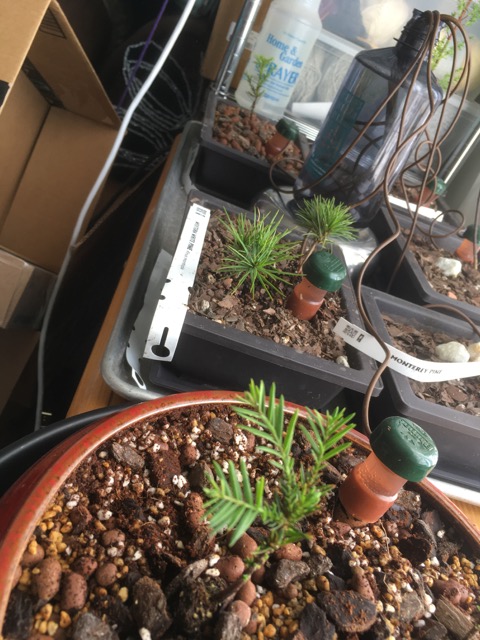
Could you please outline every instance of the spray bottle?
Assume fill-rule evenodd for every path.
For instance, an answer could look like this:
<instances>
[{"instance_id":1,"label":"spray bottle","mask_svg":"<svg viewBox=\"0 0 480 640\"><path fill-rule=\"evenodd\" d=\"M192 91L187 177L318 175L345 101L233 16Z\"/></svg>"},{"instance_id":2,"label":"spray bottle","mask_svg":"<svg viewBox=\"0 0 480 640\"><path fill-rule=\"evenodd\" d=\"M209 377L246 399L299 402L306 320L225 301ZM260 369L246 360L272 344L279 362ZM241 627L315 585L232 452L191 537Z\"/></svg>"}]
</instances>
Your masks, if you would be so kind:
<instances>
[{"instance_id":1,"label":"spray bottle","mask_svg":"<svg viewBox=\"0 0 480 640\"><path fill-rule=\"evenodd\" d=\"M258 72L256 66L256 55L271 59L271 73L263 87L264 93L257 102L255 109L256 113L276 121L282 117L290 99L297 80L312 50L321 27L318 11L319 0L273 0L267 14L246 68L235 94L235 99L241 107L250 108L253 100L247 76L255 77Z\"/></svg>"}]
</instances>

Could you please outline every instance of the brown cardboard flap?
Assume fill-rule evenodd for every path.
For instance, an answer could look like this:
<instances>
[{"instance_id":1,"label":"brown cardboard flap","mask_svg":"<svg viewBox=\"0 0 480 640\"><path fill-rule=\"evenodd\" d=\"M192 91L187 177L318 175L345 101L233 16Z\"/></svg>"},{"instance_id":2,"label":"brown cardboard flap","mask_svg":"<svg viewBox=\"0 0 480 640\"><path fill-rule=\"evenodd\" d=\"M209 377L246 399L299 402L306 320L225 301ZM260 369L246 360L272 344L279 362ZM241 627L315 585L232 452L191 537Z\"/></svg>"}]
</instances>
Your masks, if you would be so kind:
<instances>
[{"instance_id":1,"label":"brown cardboard flap","mask_svg":"<svg viewBox=\"0 0 480 640\"><path fill-rule=\"evenodd\" d=\"M0 79L9 83L10 90L22 67L50 104L61 106L72 112L109 125L118 126L119 119L77 38L56 0L49 2L42 0L0 0L0 39L2 50L0 58Z\"/></svg>"},{"instance_id":2,"label":"brown cardboard flap","mask_svg":"<svg viewBox=\"0 0 480 640\"><path fill-rule=\"evenodd\" d=\"M105 160L116 134L114 129L68 112L62 109L52 107L45 122L42 132L32 153L0 235L0 245L33 263L55 273L59 270L70 241L73 229L83 204Z\"/></svg>"},{"instance_id":3,"label":"brown cardboard flap","mask_svg":"<svg viewBox=\"0 0 480 640\"><path fill-rule=\"evenodd\" d=\"M28 60L62 106L72 112L106 124L117 125L119 121L115 111L91 65L66 18L56 2L52 2L41 23L28 55Z\"/></svg>"},{"instance_id":4,"label":"brown cardboard flap","mask_svg":"<svg viewBox=\"0 0 480 640\"><path fill-rule=\"evenodd\" d=\"M50 0L0 0L0 41L1 45L0 68L0 80L5 82L12 87L19 73L30 46Z\"/></svg>"},{"instance_id":5,"label":"brown cardboard flap","mask_svg":"<svg viewBox=\"0 0 480 640\"><path fill-rule=\"evenodd\" d=\"M50 107L35 88L21 72L11 92L10 98L0 116L0 229L3 223L29 160L34 144L38 137Z\"/></svg>"}]
</instances>

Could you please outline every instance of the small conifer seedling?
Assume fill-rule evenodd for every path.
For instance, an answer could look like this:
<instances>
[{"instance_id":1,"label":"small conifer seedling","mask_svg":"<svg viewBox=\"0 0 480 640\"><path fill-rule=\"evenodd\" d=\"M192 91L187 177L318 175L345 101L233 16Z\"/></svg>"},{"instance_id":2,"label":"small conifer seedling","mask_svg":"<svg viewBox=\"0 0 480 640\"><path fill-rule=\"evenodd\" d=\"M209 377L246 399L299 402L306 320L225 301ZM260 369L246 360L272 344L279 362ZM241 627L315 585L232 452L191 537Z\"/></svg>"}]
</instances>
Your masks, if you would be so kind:
<instances>
[{"instance_id":1,"label":"small conifer seedling","mask_svg":"<svg viewBox=\"0 0 480 640\"><path fill-rule=\"evenodd\" d=\"M281 265L298 259L298 243L286 240L289 230L278 230L282 219L277 215L262 214L255 210L253 220L249 219L245 213L241 213L233 219L226 213L226 221L221 221L231 236L231 240L224 247L224 257L220 270L237 280L233 291L245 286L249 287L250 294L254 297L257 287L261 287L272 299L274 291L282 294L278 286L279 282L287 282L287 276L297 275L281 269Z\"/></svg>"},{"instance_id":2,"label":"small conifer seedling","mask_svg":"<svg viewBox=\"0 0 480 640\"><path fill-rule=\"evenodd\" d=\"M295 214L296 221L306 230L301 251L303 264L319 245L321 249L327 249L332 244L341 240L351 240L355 238L357 232L353 227L354 221L349 211L349 207L341 203L337 203L334 198L324 198L320 196L314 196L313 198L304 200L301 206Z\"/></svg>"},{"instance_id":3,"label":"small conifer seedling","mask_svg":"<svg viewBox=\"0 0 480 640\"><path fill-rule=\"evenodd\" d=\"M248 94L252 97L252 103L250 109L250 119L253 115L258 101L265 93L264 86L267 81L274 71L276 67L273 57L268 58L261 55L256 55L254 59L256 73L252 74L246 73L245 76L249 86Z\"/></svg>"},{"instance_id":4,"label":"small conifer seedling","mask_svg":"<svg viewBox=\"0 0 480 640\"><path fill-rule=\"evenodd\" d=\"M232 461L228 461L228 473L217 462L213 462L215 475L211 474L205 490L207 500L204 505L211 529L215 534L226 530L230 533L230 545L233 546L255 521L259 520L268 531L265 541L260 543L249 562L250 572L257 566L263 563L272 552L285 544L299 542L307 536L298 525L304 518L322 508L322 500L333 487L322 483L321 474L328 460L349 446L349 442L341 442L343 438L354 426L350 421L354 415L344 416L344 410L336 409L324 416L315 410L308 410L307 421L300 423L297 411L287 420L284 411L284 399L282 395L276 400L274 383L270 388L268 402L266 397L264 382L257 386L252 380L248 390L241 398L241 405L232 407L242 420L241 428L255 436L258 442L257 452L269 455L269 462L277 471L276 479L278 483L271 498L266 500L265 477L257 477L252 488L245 460L240 457L239 474ZM298 462L292 454L292 446L298 429L310 448L310 463Z\"/></svg>"}]
</instances>

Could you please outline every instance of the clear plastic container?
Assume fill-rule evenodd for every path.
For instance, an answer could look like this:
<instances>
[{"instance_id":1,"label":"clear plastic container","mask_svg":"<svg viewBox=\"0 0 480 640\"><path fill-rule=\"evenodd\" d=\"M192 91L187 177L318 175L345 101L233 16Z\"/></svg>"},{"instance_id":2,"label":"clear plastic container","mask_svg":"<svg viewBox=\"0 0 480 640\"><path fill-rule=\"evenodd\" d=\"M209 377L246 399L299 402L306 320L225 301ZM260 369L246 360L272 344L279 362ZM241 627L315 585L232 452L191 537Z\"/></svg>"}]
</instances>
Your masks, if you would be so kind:
<instances>
[{"instance_id":1,"label":"clear plastic container","mask_svg":"<svg viewBox=\"0 0 480 640\"><path fill-rule=\"evenodd\" d=\"M384 180L388 166L398 146L401 127L403 141L423 123L431 112L427 80L428 68L424 59L410 95L404 118L404 108L412 78L412 74L402 83L402 79L427 38L430 29L428 13L414 10L413 16L406 26L394 47L360 52L354 59L313 145L309 156L295 184L296 201L316 195L331 197L353 207L351 213L359 227L367 226L377 211L383 194L368 198ZM396 157L394 168L389 175L389 187L394 183L419 137L414 135ZM431 73L434 109L438 106L442 98L442 91ZM382 102L399 86L397 90L382 109ZM373 116L373 123L364 128ZM352 147L344 159L339 159ZM368 197L366 202L356 205Z\"/></svg>"}]
</instances>

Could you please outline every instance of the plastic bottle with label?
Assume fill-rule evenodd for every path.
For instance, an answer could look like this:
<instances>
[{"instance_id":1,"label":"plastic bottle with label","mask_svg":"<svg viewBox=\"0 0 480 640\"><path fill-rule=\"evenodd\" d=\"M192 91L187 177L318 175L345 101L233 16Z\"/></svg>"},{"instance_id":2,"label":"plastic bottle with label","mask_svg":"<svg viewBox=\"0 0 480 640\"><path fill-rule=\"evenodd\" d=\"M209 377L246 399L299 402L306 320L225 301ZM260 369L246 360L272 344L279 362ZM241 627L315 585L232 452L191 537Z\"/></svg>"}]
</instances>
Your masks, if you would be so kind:
<instances>
[{"instance_id":1,"label":"plastic bottle with label","mask_svg":"<svg viewBox=\"0 0 480 640\"><path fill-rule=\"evenodd\" d=\"M247 75L255 76L257 72L255 57L259 55L273 59L273 72L263 86L264 93L255 105L255 113L276 121L282 117L290 99L297 80L312 50L321 29L321 24L318 12L319 0L273 0L269 9L241 80L235 93L235 99L241 107L250 108L253 100Z\"/></svg>"},{"instance_id":2,"label":"plastic bottle with label","mask_svg":"<svg viewBox=\"0 0 480 640\"><path fill-rule=\"evenodd\" d=\"M292 203L292 212L295 213L295 204L315 195L331 197L352 207L351 213L358 227L366 227L378 210L382 194L372 195L381 185L395 153L395 165L389 173L388 180L389 187L394 183L421 134L412 135L441 102L442 92L432 73L428 74L427 53L415 65L420 67L417 77L409 70L427 41L433 25L432 13L415 10L412 17L403 30L394 47L363 51L356 55L338 92L295 184L295 199ZM399 144L404 144L398 154Z\"/></svg>"}]
</instances>

